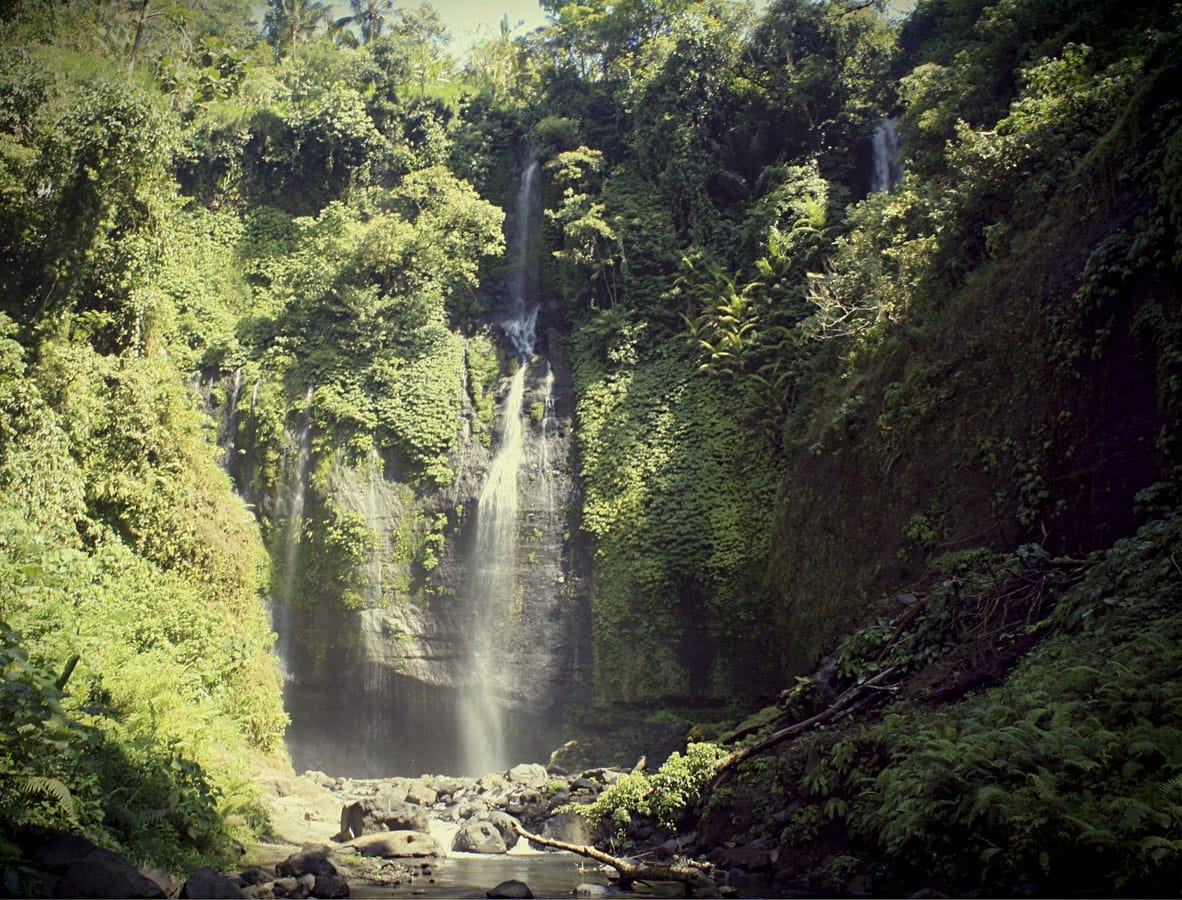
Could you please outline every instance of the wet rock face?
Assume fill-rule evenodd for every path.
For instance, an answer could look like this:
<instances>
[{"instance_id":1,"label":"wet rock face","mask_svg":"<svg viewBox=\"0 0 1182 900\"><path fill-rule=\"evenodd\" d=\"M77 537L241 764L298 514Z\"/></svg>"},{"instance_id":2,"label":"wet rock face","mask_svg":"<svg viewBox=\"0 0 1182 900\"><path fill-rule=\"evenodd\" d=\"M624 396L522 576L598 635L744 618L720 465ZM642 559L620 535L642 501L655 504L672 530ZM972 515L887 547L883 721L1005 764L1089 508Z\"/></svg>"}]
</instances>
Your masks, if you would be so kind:
<instances>
[{"instance_id":1,"label":"wet rock face","mask_svg":"<svg viewBox=\"0 0 1182 900\"><path fill-rule=\"evenodd\" d=\"M573 408L569 364L556 358L527 368L522 416L522 454L517 476L518 493L514 583L501 608L484 611L472 585L479 498L503 424L497 419L491 447L479 443L469 422L452 461L458 476L453 484L424 493L399 482L396 465L350 468L338 463L322 486L324 497L309 487L308 509L332 508L360 518L375 537L371 557L358 568L367 609L347 610L333 597L297 598L296 602L273 601L282 611L286 674L285 705L292 720L286 738L296 769L317 769L363 777L414 775L427 771L467 774L461 747L461 693L470 677L471 628L488 615L493 619L491 682L486 691L499 707L506 759L544 761L559 741L567 704L590 684L588 654L590 615L581 568L568 537L578 532L570 517L574 497L571 419ZM433 529L439 540L430 571L406 558L408 542L421 541Z\"/></svg>"}]
</instances>

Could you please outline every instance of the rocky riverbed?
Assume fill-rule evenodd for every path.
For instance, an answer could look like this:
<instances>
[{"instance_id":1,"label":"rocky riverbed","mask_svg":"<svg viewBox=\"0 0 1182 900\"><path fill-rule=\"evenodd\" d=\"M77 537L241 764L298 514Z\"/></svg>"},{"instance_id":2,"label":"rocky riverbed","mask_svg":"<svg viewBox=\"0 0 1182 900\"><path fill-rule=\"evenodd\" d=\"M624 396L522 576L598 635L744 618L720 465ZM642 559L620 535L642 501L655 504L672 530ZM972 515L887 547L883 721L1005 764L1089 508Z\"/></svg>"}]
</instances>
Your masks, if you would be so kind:
<instances>
[{"instance_id":1,"label":"rocky riverbed","mask_svg":"<svg viewBox=\"0 0 1182 900\"><path fill-rule=\"evenodd\" d=\"M254 850L261 867L276 874L300 870L299 857L323 857L355 890L377 887L408 887L407 893L445 895L432 888L438 868L447 870L450 861L547 855L550 849L520 837L519 827L546 839L581 845L594 843L595 835L582 815L565 808L572 803L588 803L627 773L627 769L597 768L571 774L556 765L523 764L475 779L429 774L414 778L359 779L335 777L313 771L295 777L271 772L260 779L268 791L274 843L264 843ZM609 890L607 876L592 862L570 857L569 870L586 872L583 885L574 883L563 892L602 897ZM321 896L311 884L308 893L280 893L278 883L259 882L242 887L244 897ZM527 896L528 884L517 878L481 886L493 896ZM650 858L669 858L681 850L682 842L675 839L645 847ZM473 871L494 872L497 866L470 867Z\"/></svg>"},{"instance_id":2,"label":"rocky riverbed","mask_svg":"<svg viewBox=\"0 0 1182 900\"><path fill-rule=\"evenodd\" d=\"M265 840L246 849L239 870L227 873L201 868L186 880L150 869L137 870L126 859L76 836L48 829L29 829L21 845L45 896L102 897L182 897L311 898L420 896L455 897L605 896L617 892L609 883L608 871L593 861L538 844L519 834L523 830L541 839L575 845L592 845L596 836L584 817L568 805L588 803L627 773L625 769L599 768L569 773L557 765L523 764L478 778L431 775L377 779L340 778L313 771L298 775L273 769L255 773L270 813L271 829ZM642 848L647 860L670 859L687 847L686 840L653 833Z\"/></svg>"}]
</instances>

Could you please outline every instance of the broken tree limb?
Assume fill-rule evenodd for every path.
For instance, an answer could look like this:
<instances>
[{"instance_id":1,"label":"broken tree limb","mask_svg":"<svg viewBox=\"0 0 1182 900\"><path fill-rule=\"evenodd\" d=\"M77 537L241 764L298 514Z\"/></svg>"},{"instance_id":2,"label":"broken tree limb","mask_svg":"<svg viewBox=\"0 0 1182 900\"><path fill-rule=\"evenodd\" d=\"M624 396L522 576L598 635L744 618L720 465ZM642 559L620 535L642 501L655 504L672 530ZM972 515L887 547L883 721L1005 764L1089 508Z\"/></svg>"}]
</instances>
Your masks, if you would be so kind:
<instances>
[{"instance_id":1,"label":"broken tree limb","mask_svg":"<svg viewBox=\"0 0 1182 900\"><path fill-rule=\"evenodd\" d=\"M864 693L883 689L881 683L896 670L897 666L892 665L866 680L848 689L836 698L830 706L811 717L776 731L764 738L721 759L715 766L715 776L711 790L716 789L732 769L745 760L782 742L798 736L853 709Z\"/></svg>"},{"instance_id":2,"label":"broken tree limb","mask_svg":"<svg viewBox=\"0 0 1182 900\"><path fill-rule=\"evenodd\" d=\"M685 885L688 894L689 890L709 891L713 895L718 896L719 888L710 875L711 866L687 860L665 864L640 863L624 858L615 857L593 846L573 844L545 837L529 832L519 823L514 824L521 837L536 844L577 854L614 868L618 874L619 886L624 890L631 890L635 882L679 882Z\"/></svg>"}]
</instances>

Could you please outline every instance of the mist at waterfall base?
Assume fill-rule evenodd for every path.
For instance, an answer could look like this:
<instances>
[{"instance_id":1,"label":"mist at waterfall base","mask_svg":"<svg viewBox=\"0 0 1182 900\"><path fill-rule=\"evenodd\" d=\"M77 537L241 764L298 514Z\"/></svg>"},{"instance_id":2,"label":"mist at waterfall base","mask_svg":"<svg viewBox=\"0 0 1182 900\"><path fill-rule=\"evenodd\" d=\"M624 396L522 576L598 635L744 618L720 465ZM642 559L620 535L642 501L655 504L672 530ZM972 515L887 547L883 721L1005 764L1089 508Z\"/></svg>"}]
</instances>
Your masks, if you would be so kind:
<instances>
[{"instance_id":1,"label":"mist at waterfall base","mask_svg":"<svg viewBox=\"0 0 1182 900\"><path fill-rule=\"evenodd\" d=\"M566 457L556 440L555 374L549 361L539 356L536 221L541 217L537 161L525 160L519 167L519 189L507 222L510 267L496 295L492 317L503 334L515 366L498 391L490 458L471 473L475 493L455 497L463 518L444 555L446 590L415 608L344 613L331 603L294 603L292 570L299 565L299 521L289 521L281 598L272 607L285 673L285 704L291 720L286 740L296 771L314 769L340 776L371 777L433 773L477 776L506 769L519 762L545 762L561 739L561 704L569 688L576 637L568 624L570 604L557 593L566 580L562 562L563 498L555 473ZM380 466L370 482L346 488L336 501L354 507L378 533L391 532L401 514ZM302 454L293 467L292 496L282 504L288 512L302 513L307 464ZM416 617L414 646L405 642L406 620ZM303 427L297 438L301 451L307 440Z\"/></svg>"}]
</instances>

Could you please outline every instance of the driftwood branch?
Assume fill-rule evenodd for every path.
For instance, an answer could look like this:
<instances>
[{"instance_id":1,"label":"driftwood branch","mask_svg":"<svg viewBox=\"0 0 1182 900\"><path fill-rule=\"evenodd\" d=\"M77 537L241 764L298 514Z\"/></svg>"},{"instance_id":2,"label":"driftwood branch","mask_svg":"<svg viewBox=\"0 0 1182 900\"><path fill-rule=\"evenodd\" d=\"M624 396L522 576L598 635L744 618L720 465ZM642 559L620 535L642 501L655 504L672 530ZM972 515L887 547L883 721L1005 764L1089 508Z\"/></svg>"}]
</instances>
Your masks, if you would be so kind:
<instances>
[{"instance_id":1,"label":"driftwood branch","mask_svg":"<svg viewBox=\"0 0 1182 900\"><path fill-rule=\"evenodd\" d=\"M573 853L602 863L616 869L620 888L628 891L638 882L681 882L688 890L708 891L716 897L719 893L719 888L710 875L711 866L687 860L671 862L667 864L645 863L613 856L593 846L572 844L531 833L519 823L515 823L518 833L524 838L536 844Z\"/></svg>"},{"instance_id":2,"label":"driftwood branch","mask_svg":"<svg viewBox=\"0 0 1182 900\"><path fill-rule=\"evenodd\" d=\"M728 772L743 761L784 741L791 739L854 709L864 693L883 689L882 683L898 666L890 666L869 679L850 688L837 697L830 706L813 716L774 732L766 737L721 759L716 765L713 787L717 788Z\"/></svg>"}]
</instances>

